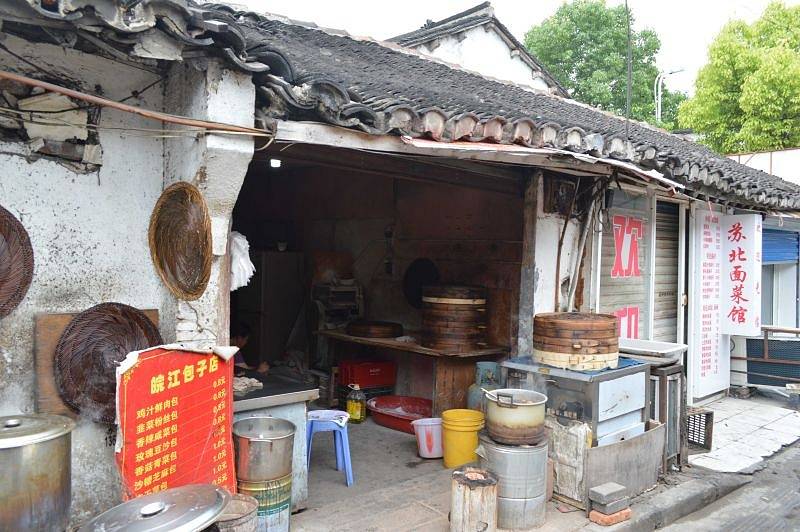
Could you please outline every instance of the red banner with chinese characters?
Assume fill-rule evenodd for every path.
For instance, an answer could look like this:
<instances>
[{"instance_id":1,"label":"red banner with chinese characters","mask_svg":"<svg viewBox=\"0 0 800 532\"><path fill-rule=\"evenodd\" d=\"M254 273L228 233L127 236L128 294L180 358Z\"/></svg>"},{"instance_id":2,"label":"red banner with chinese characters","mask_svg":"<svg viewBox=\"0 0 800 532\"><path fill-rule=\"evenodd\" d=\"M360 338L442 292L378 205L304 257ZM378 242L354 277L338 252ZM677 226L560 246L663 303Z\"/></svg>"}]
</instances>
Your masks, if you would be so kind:
<instances>
[{"instance_id":1,"label":"red banner with chinese characters","mask_svg":"<svg viewBox=\"0 0 800 532\"><path fill-rule=\"evenodd\" d=\"M117 402L119 428L117 450L117 461L123 482L125 498L130 498L188 484L208 482L236 492L231 429L233 363L225 361L215 355L158 347L128 357L139 357L129 368L124 362L118 373Z\"/></svg>"}]
</instances>

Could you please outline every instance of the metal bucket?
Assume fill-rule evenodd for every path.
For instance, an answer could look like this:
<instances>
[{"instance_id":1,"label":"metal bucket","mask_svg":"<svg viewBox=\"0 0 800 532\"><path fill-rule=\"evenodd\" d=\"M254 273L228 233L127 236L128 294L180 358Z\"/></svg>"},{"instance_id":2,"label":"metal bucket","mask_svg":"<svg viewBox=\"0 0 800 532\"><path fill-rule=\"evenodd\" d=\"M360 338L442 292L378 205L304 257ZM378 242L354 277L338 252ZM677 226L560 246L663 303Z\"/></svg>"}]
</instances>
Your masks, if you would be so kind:
<instances>
[{"instance_id":1,"label":"metal bucket","mask_svg":"<svg viewBox=\"0 0 800 532\"><path fill-rule=\"evenodd\" d=\"M277 479L290 475L292 471L293 447L296 426L292 423L283 419L264 416L255 416L237 420L233 425L234 442L236 450L236 472L238 481L259 482Z\"/></svg>"},{"instance_id":2,"label":"metal bucket","mask_svg":"<svg viewBox=\"0 0 800 532\"><path fill-rule=\"evenodd\" d=\"M258 501L258 508L257 512L259 523L259 530L283 532L288 531L291 514L292 475L290 474L282 478L261 482L238 481L238 489L241 494L249 495Z\"/></svg>"},{"instance_id":3,"label":"metal bucket","mask_svg":"<svg viewBox=\"0 0 800 532\"><path fill-rule=\"evenodd\" d=\"M258 525L258 517L257 512L259 505L258 501L254 497L241 493L232 496L231 499L225 507L222 514L218 517L215 523L215 532L256 532Z\"/></svg>"},{"instance_id":4,"label":"metal bucket","mask_svg":"<svg viewBox=\"0 0 800 532\"><path fill-rule=\"evenodd\" d=\"M527 530L541 526L545 523L546 513L545 495L543 493L541 496L533 498L512 498L498 497L497 501L498 519L498 528L512 530Z\"/></svg>"},{"instance_id":5,"label":"metal bucket","mask_svg":"<svg viewBox=\"0 0 800 532\"><path fill-rule=\"evenodd\" d=\"M71 495L71 432L76 425L72 420L64 416L45 414L0 417L0 530L10 530L64 531L69 523Z\"/></svg>"},{"instance_id":6,"label":"metal bucket","mask_svg":"<svg viewBox=\"0 0 800 532\"><path fill-rule=\"evenodd\" d=\"M493 472L498 476L498 496L511 499L527 499L536 498L544 495L546 490L548 446L546 440L536 445L509 446L497 444L485 433L480 433L479 438L480 443L476 451L479 457L481 467Z\"/></svg>"}]
</instances>

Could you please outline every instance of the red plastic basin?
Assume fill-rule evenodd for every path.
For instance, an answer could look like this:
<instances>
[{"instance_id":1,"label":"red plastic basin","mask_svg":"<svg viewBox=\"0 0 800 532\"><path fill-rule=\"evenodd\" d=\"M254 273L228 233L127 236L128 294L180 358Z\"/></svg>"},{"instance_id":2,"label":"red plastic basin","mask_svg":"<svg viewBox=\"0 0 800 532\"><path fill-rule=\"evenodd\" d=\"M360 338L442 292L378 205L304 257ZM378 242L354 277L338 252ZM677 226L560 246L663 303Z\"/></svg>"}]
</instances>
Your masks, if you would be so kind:
<instances>
[{"instance_id":1,"label":"red plastic basin","mask_svg":"<svg viewBox=\"0 0 800 532\"><path fill-rule=\"evenodd\" d=\"M417 419L428 418L432 416L432 401L424 398L405 396L388 395L373 398L367 401L367 407L376 423L398 431L415 434L411 422Z\"/></svg>"}]
</instances>

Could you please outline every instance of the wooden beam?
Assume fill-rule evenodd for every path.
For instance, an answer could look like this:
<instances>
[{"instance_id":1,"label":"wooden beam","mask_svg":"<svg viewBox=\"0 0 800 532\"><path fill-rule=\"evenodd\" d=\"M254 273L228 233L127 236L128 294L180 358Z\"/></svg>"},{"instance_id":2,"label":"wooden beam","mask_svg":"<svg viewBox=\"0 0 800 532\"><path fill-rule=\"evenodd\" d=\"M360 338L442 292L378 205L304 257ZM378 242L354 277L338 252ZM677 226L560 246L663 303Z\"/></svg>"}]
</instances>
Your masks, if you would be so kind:
<instances>
[{"instance_id":1,"label":"wooden beam","mask_svg":"<svg viewBox=\"0 0 800 532\"><path fill-rule=\"evenodd\" d=\"M285 160L349 170L386 177L470 187L518 196L522 193L522 173L516 174L500 173L475 165L473 170L448 168L438 165L407 158L356 150L304 144L295 144L281 149L276 148L256 153L254 160L266 163L270 158L279 158Z\"/></svg>"},{"instance_id":2,"label":"wooden beam","mask_svg":"<svg viewBox=\"0 0 800 532\"><path fill-rule=\"evenodd\" d=\"M542 178L542 170L534 170L528 178L525 185L523 220L524 225L523 234L523 246L520 279L519 309L518 316L519 325L516 356L532 356L533 323L534 317L534 297L537 281L535 274L535 249L539 184Z\"/></svg>"}]
</instances>

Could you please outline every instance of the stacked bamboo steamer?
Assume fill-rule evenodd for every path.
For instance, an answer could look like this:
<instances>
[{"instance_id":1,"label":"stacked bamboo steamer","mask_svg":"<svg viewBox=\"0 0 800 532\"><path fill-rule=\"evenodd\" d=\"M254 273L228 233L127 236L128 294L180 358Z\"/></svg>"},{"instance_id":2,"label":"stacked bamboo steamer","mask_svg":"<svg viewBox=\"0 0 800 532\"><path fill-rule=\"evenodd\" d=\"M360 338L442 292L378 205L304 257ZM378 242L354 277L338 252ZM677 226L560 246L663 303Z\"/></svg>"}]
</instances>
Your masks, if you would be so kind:
<instances>
[{"instance_id":1,"label":"stacked bamboo steamer","mask_svg":"<svg viewBox=\"0 0 800 532\"><path fill-rule=\"evenodd\" d=\"M487 292L485 288L476 286L438 285L423 287L423 307L422 346L448 353L459 353L486 348L486 314Z\"/></svg>"},{"instance_id":2,"label":"stacked bamboo steamer","mask_svg":"<svg viewBox=\"0 0 800 532\"><path fill-rule=\"evenodd\" d=\"M609 314L574 313L544 313L535 315L533 335L533 357L538 363L578 371L589 371L617 367L619 354L617 317Z\"/></svg>"}]
</instances>

